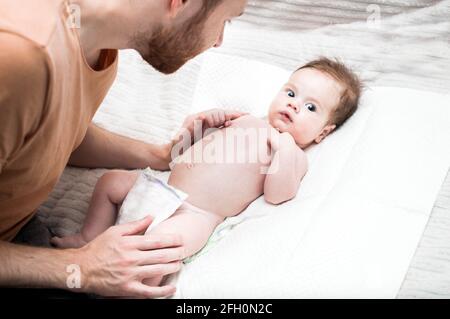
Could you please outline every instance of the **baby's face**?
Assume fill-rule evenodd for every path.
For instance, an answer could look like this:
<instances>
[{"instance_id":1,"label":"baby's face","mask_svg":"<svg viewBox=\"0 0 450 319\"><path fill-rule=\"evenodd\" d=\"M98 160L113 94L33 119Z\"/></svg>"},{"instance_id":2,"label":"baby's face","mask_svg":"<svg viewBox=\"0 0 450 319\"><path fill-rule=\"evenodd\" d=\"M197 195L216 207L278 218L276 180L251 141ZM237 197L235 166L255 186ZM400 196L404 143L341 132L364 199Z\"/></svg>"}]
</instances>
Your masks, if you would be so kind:
<instances>
[{"instance_id":1,"label":"baby's face","mask_svg":"<svg viewBox=\"0 0 450 319\"><path fill-rule=\"evenodd\" d=\"M340 84L330 76L325 73L311 68L302 69L294 73L275 98L271 105L268 117L269 123L281 133L287 132L292 135L298 146L302 148L306 148L314 142L319 143L330 133L335 129L335 125L329 125L328 123L333 110L337 107L341 96L342 88Z\"/></svg>"}]
</instances>

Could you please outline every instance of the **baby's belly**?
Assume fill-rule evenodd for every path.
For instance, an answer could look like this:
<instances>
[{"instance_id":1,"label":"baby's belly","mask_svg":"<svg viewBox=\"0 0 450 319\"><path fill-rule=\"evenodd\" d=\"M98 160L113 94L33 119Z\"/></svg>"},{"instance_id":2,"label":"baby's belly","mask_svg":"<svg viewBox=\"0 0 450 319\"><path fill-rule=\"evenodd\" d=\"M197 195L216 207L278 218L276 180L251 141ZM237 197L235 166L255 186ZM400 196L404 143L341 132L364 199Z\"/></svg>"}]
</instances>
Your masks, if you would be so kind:
<instances>
[{"instance_id":1,"label":"baby's belly","mask_svg":"<svg viewBox=\"0 0 450 319\"><path fill-rule=\"evenodd\" d=\"M186 164L180 164L175 166L169 179L169 184L185 192L189 195L187 201L193 205L210 212L218 214L223 217L228 217L236 215L241 212L253 201L263 193L264 175L258 173L257 167L248 166L238 168L228 164L196 164L193 166Z\"/></svg>"},{"instance_id":2,"label":"baby's belly","mask_svg":"<svg viewBox=\"0 0 450 319\"><path fill-rule=\"evenodd\" d=\"M263 194L265 175L264 173L270 163L271 158L267 148L267 142L259 143L250 143L235 145L226 142L229 137L222 133L226 130L221 130L198 142L181 156L178 163L172 168L169 184L189 194L187 201L200 208L217 214L223 217L230 217L238 214L244 210L250 203Z\"/></svg>"}]
</instances>

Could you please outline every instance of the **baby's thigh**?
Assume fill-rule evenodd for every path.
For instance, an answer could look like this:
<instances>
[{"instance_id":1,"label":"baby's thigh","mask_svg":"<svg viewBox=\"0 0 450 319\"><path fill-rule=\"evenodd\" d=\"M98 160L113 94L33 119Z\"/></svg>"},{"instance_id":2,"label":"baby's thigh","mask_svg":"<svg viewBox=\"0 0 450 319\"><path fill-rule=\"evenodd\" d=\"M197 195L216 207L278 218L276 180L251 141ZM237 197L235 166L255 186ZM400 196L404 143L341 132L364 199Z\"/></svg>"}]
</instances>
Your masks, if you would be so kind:
<instances>
[{"instance_id":1,"label":"baby's thigh","mask_svg":"<svg viewBox=\"0 0 450 319\"><path fill-rule=\"evenodd\" d=\"M112 203L117 204L121 204L135 183L138 177L139 173L134 171L113 170L103 175L99 180L96 185L96 192L100 192L106 194L108 198Z\"/></svg>"},{"instance_id":2,"label":"baby's thigh","mask_svg":"<svg viewBox=\"0 0 450 319\"><path fill-rule=\"evenodd\" d=\"M186 257L194 255L197 252L205 245L213 231L222 220L222 219L212 214L206 214L184 210L179 210L171 217L161 223L152 230L150 234L175 234L181 235L187 256Z\"/></svg>"}]
</instances>

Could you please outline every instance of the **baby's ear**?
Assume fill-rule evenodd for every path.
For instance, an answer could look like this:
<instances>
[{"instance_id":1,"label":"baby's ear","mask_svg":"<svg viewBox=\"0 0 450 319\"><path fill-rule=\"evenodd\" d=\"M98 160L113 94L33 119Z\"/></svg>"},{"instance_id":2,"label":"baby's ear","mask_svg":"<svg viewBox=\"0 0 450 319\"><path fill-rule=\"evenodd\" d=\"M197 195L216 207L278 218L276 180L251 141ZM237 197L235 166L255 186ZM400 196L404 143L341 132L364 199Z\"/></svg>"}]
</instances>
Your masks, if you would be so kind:
<instances>
[{"instance_id":1,"label":"baby's ear","mask_svg":"<svg viewBox=\"0 0 450 319\"><path fill-rule=\"evenodd\" d=\"M334 125L328 125L324 127L322 131L319 135L315 140L316 143L318 144L322 141L330 134L336 129L336 125L332 124Z\"/></svg>"}]
</instances>

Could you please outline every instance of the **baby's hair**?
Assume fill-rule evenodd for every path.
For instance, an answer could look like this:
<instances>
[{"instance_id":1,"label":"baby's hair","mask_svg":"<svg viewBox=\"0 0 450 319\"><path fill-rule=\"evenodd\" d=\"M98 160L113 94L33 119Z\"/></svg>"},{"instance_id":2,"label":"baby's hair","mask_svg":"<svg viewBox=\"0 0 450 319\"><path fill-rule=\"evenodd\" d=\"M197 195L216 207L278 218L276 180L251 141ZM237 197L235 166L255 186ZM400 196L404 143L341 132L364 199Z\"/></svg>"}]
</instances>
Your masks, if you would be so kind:
<instances>
[{"instance_id":1,"label":"baby's hair","mask_svg":"<svg viewBox=\"0 0 450 319\"><path fill-rule=\"evenodd\" d=\"M299 68L296 72L303 69L310 68L326 73L340 83L343 88L339 103L332 112L328 123L336 125L336 129L343 125L355 112L357 109L363 87L363 83L355 73L343 63L336 59L334 60L324 57L310 62Z\"/></svg>"}]
</instances>

